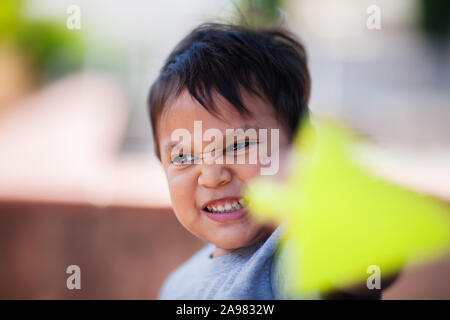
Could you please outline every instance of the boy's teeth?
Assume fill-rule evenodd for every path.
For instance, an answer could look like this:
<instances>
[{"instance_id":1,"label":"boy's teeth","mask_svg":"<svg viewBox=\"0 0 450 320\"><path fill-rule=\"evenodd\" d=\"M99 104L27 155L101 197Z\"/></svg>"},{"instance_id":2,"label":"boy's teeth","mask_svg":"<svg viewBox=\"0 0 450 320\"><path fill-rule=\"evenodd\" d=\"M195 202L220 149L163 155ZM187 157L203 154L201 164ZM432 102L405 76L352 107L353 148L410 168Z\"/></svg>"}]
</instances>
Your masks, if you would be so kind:
<instances>
[{"instance_id":1,"label":"boy's teeth","mask_svg":"<svg viewBox=\"0 0 450 320\"><path fill-rule=\"evenodd\" d=\"M218 213L229 212L241 209L243 206L244 208L243 201L244 200L238 200L240 201L235 201L231 203L226 203L225 205L211 206L207 206L207 210L211 212Z\"/></svg>"}]
</instances>

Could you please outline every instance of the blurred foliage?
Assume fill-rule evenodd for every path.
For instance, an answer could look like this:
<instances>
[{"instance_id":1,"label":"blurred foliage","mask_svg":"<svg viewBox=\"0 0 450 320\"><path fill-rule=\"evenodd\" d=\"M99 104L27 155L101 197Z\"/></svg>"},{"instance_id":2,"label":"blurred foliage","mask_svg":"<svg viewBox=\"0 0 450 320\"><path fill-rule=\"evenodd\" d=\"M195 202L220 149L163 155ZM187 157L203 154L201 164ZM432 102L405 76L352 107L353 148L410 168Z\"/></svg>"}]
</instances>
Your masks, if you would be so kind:
<instances>
[{"instance_id":1,"label":"blurred foliage","mask_svg":"<svg viewBox=\"0 0 450 320\"><path fill-rule=\"evenodd\" d=\"M420 6L420 17L421 25L425 32L431 35L440 36L445 36L449 34L450 30L450 1L446 0L419 0Z\"/></svg>"},{"instance_id":2,"label":"blurred foliage","mask_svg":"<svg viewBox=\"0 0 450 320\"><path fill-rule=\"evenodd\" d=\"M72 31L66 28L65 21L60 21L38 20L30 18L24 16L26 1L22 0L0 0L0 45L12 45L23 55L28 59L41 81L48 81L63 75L67 73L81 68L84 54L85 44L84 38L80 30Z\"/></svg>"},{"instance_id":3,"label":"blurred foliage","mask_svg":"<svg viewBox=\"0 0 450 320\"><path fill-rule=\"evenodd\" d=\"M255 28L270 26L274 24L278 20L280 15L280 11L279 9L282 3L282 0L239 0L239 8L241 16L238 22L240 24Z\"/></svg>"}]
</instances>

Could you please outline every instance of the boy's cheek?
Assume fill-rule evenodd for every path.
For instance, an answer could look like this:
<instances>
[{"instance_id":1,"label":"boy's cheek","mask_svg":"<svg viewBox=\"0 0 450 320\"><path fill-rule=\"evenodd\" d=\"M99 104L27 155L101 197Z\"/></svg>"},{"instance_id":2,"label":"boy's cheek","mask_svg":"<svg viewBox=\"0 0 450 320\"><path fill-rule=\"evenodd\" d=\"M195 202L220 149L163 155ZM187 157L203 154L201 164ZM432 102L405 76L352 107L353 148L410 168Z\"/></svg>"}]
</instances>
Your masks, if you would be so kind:
<instances>
[{"instance_id":1,"label":"boy's cheek","mask_svg":"<svg viewBox=\"0 0 450 320\"><path fill-rule=\"evenodd\" d=\"M250 180L260 175L260 171L261 167L259 164L235 164L232 169L236 173L240 180L244 182L244 184L248 183Z\"/></svg>"},{"instance_id":2,"label":"boy's cheek","mask_svg":"<svg viewBox=\"0 0 450 320\"><path fill-rule=\"evenodd\" d=\"M194 222L193 222L196 218L196 214L193 214L193 210L195 210L195 205L192 199L194 198L193 194L189 194L175 187L175 188L170 190L171 197L172 207L177 218L182 225L189 230L192 231L191 228Z\"/></svg>"},{"instance_id":3,"label":"boy's cheek","mask_svg":"<svg viewBox=\"0 0 450 320\"><path fill-rule=\"evenodd\" d=\"M188 198L190 196L189 194L192 190L192 188L188 188L188 186L178 177L170 177L168 181L169 191L172 199L173 205L177 205L181 203L182 203L184 198Z\"/></svg>"}]
</instances>

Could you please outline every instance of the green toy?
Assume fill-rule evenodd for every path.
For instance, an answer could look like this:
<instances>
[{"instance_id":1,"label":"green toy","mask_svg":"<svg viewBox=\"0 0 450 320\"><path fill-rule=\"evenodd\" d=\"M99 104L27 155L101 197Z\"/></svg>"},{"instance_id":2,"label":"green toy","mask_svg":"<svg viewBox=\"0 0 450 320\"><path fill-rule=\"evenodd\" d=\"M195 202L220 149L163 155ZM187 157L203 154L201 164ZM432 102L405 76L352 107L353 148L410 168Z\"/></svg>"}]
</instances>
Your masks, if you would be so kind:
<instances>
[{"instance_id":1,"label":"green toy","mask_svg":"<svg viewBox=\"0 0 450 320\"><path fill-rule=\"evenodd\" d=\"M369 275L370 266L377 266L384 277L397 272L407 263L415 263L427 260L445 252L449 245L450 223L448 207L429 197L423 196L374 176L354 159L358 142L348 129L330 120L321 119L314 128L310 123L303 126L294 144L294 171L283 184L271 177L261 176L253 180L246 189L245 198L254 217L262 222L275 219L286 224L286 232L279 248L289 249L289 262L285 272L293 273L289 285L292 292L304 293L321 292L365 282Z\"/></svg>"}]
</instances>

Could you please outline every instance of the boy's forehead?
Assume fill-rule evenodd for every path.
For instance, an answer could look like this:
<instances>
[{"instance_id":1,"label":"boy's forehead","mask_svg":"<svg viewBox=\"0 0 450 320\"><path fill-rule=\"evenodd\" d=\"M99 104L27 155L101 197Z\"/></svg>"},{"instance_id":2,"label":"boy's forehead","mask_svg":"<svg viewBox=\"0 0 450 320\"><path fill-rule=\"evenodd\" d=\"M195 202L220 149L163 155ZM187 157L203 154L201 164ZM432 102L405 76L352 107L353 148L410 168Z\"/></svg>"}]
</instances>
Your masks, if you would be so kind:
<instances>
[{"instance_id":1,"label":"boy's forehead","mask_svg":"<svg viewBox=\"0 0 450 320\"><path fill-rule=\"evenodd\" d=\"M185 129L191 133L194 140L196 138L194 134L199 128L199 123L201 123L202 134L209 129L216 129L222 132L225 138L230 132L229 130L241 129L246 132L249 128L257 130L265 128L279 128L278 120L276 120L274 111L270 104L263 100L257 97L249 95L243 95L243 101L250 112L252 116L247 116L242 114L220 95L213 96L219 114L217 115L211 113L207 110L194 98L185 89L183 92L166 107L159 120L158 125L158 139L163 152L167 149L172 147L176 144L172 139L172 133L178 129ZM197 139L201 140L203 136L198 136Z\"/></svg>"}]
</instances>

